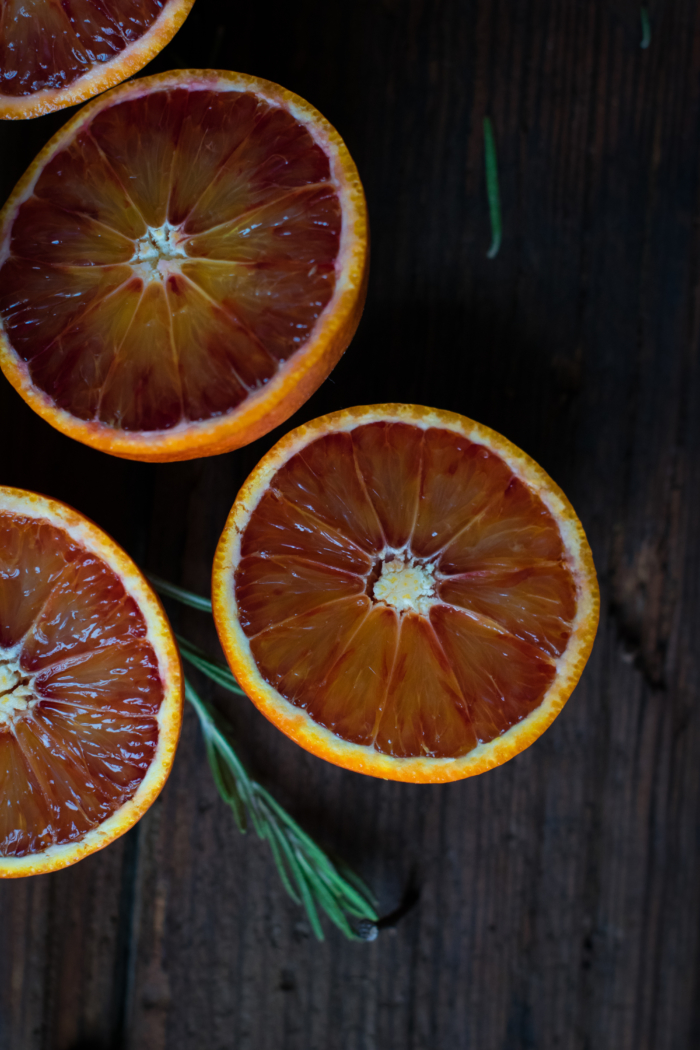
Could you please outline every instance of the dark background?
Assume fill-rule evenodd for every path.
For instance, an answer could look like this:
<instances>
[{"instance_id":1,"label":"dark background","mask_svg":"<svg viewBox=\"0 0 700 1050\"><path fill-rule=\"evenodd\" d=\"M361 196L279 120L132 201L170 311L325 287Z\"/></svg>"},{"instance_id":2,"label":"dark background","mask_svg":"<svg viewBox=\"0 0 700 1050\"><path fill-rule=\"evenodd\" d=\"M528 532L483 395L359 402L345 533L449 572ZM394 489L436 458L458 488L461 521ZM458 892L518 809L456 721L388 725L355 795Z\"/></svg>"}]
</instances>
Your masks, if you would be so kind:
<instances>
[{"instance_id":1,"label":"dark background","mask_svg":"<svg viewBox=\"0 0 700 1050\"><path fill-rule=\"evenodd\" d=\"M387 400L425 403L463 413L497 429L537 459L570 496L590 537L602 587L602 622L592 658L569 705L540 742L502 768L454 785L420 787L377 781L323 764L285 739L249 703L206 692L229 714L251 769L319 840L348 859L376 890L382 914L395 910L412 878L421 886L418 905L371 944L350 944L328 924L326 942L315 943L301 910L284 895L266 844L240 835L214 789L194 715L188 710L172 777L159 801L128 836L71 869L0 886L0 1048L10 1050L695 1050L700 1044L699 598L700 54L700 6L693 0L651 6L651 47L642 51L639 5L591 0L271 0L256 3L198 0L185 26L148 71L215 65L272 78L310 100L337 126L357 161L369 200L373 256L367 309L356 339L328 381L285 427L241 451L207 460L156 466L120 461L65 439L33 414L0 376L0 481L60 497L94 518L146 568L205 594L215 544L239 485L263 453L292 424L349 405ZM0 126L1 197L69 112ZM501 177L504 237L499 257L487 261L490 233L484 174L482 118L493 118ZM216 654L216 634L204 613L171 611L181 631Z\"/></svg>"}]
</instances>

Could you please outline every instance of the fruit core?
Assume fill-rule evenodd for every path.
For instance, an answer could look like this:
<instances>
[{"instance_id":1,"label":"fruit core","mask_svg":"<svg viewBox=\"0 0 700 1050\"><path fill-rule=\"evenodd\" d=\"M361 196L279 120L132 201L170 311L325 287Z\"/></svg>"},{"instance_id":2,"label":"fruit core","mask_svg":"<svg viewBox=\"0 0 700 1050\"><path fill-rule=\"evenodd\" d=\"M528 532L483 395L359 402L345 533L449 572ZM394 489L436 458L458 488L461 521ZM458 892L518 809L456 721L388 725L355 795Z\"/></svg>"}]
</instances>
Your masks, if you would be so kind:
<instances>
[{"instance_id":1,"label":"fruit core","mask_svg":"<svg viewBox=\"0 0 700 1050\"><path fill-rule=\"evenodd\" d=\"M19 660L19 652L8 651L0 648L0 730L10 726L17 716L28 709L36 699L31 679L20 667Z\"/></svg>"},{"instance_id":2,"label":"fruit core","mask_svg":"<svg viewBox=\"0 0 700 1050\"><path fill-rule=\"evenodd\" d=\"M134 253L130 262L135 272L146 282L157 280L161 281L171 273L179 272L179 266L175 260L189 258L182 242L183 238L179 235L180 227L172 225L167 221L159 227L148 227L146 233L135 241Z\"/></svg>"},{"instance_id":3,"label":"fruit core","mask_svg":"<svg viewBox=\"0 0 700 1050\"><path fill-rule=\"evenodd\" d=\"M411 557L393 556L382 563L381 572L374 586L372 594L375 601L382 602L400 612L410 611L425 615L437 600L436 583L434 577L435 565L431 563L422 563Z\"/></svg>"}]
</instances>

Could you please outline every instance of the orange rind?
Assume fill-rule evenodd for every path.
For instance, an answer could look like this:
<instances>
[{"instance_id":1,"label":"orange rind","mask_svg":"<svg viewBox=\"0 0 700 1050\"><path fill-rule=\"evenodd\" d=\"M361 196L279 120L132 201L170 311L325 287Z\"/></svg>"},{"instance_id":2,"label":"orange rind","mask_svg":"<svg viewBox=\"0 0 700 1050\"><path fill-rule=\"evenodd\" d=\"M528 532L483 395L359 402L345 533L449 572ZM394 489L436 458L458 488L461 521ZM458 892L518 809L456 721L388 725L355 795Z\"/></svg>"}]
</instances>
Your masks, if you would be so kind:
<instances>
[{"instance_id":1,"label":"orange rind","mask_svg":"<svg viewBox=\"0 0 700 1050\"><path fill-rule=\"evenodd\" d=\"M495 431L454 413L417 406L388 404L354 408L323 416L289 433L261 460L238 494L217 547L212 580L213 606L219 637L234 675L255 705L280 731L317 756L342 767L382 778L419 783L438 783L466 778L503 764L534 742L557 717L578 681L593 646L599 614L599 593L591 551L578 518L562 491L532 459Z\"/></svg>"},{"instance_id":2,"label":"orange rind","mask_svg":"<svg viewBox=\"0 0 700 1050\"><path fill-rule=\"evenodd\" d=\"M135 5L132 0L116 0L107 7L88 0L79 0L70 7L47 0L33 0L29 18L23 0L4 0L0 25L0 67L3 73L0 94L0 119L23 119L35 117L80 103L118 84L139 71L168 44L188 15L195 0L151 0Z\"/></svg>"},{"instance_id":3,"label":"orange rind","mask_svg":"<svg viewBox=\"0 0 700 1050\"><path fill-rule=\"evenodd\" d=\"M62 502L19 489L0 486L0 877L11 878L59 870L101 849L131 828L157 798L171 770L181 725L183 692L180 658L170 626L157 596L126 553L97 526Z\"/></svg>"},{"instance_id":4,"label":"orange rind","mask_svg":"<svg viewBox=\"0 0 700 1050\"><path fill-rule=\"evenodd\" d=\"M0 369L37 414L66 435L103 451L132 460L169 461L218 454L248 443L286 420L325 379L351 340L361 316L366 290L368 257L366 204L357 170L340 136L313 107L289 91L261 79L227 72L182 70L128 83L86 105L56 134L22 177L0 215Z\"/></svg>"}]
</instances>

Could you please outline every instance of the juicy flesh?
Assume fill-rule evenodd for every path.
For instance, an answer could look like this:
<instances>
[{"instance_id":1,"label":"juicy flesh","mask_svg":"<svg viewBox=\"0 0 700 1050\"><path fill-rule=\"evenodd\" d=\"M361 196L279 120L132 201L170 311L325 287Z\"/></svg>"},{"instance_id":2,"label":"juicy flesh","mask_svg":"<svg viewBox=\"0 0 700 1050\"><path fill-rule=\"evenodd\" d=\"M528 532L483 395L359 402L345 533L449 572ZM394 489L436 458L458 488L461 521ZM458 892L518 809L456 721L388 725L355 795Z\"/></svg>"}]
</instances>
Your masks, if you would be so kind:
<instances>
[{"instance_id":1,"label":"juicy flesh","mask_svg":"<svg viewBox=\"0 0 700 1050\"><path fill-rule=\"evenodd\" d=\"M458 757L502 734L539 705L555 676L557 659L566 648L576 610L576 585L568 566L558 525L540 499L491 451L448 430L379 421L322 437L286 462L276 474L245 528L234 585L240 620L262 677L285 698L343 739L398 757Z\"/></svg>"},{"instance_id":2,"label":"juicy flesh","mask_svg":"<svg viewBox=\"0 0 700 1050\"><path fill-rule=\"evenodd\" d=\"M127 47L143 36L167 5L167 0L117 0L108 4L93 0L2 0L0 12L0 94L20 98L42 91L68 87L97 67L119 55Z\"/></svg>"},{"instance_id":3,"label":"juicy flesh","mask_svg":"<svg viewBox=\"0 0 700 1050\"><path fill-rule=\"evenodd\" d=\"M246 92L181 87L129 99L98 112L44 168L31 195L22 203L13 225L8 256L0 270L0 318L13 349L27 363L33 383L70 415L126 431L159 431L229 413L273 378L285 361L303 348L333 292L341 226L341 208L326 155L290 113Z\"/></svg>"},{"instance_id":4,"label":"juicy flesh","mask_svg":"<svg viewBox=\"0 0 700 1050\"><path fill-rule=\"evenodd\" d=\"M157 713L164 696L156 656L148 640L144 618L116 575L99 559L74 544L64 532L45 522L0 512L0 855L17 856L40 852L53 845L80 840L133 796L153 759L158 739Z\"/></svg>"},{"instance_id":5,"label":"juicy flesh","mask_svg":"<svg viewBox=\"0 0 700 1050\"><path fill-rule=\"evenodd\" d=\"M93 0L70 0L66 3L55 0L2 0L0 10L0 93L16 98L30 95L40 91L66 88L93 69L114 58L143 35L156 20L167 5L167 0L113 0L108 4Z\"/></svg>"}]
</instances>

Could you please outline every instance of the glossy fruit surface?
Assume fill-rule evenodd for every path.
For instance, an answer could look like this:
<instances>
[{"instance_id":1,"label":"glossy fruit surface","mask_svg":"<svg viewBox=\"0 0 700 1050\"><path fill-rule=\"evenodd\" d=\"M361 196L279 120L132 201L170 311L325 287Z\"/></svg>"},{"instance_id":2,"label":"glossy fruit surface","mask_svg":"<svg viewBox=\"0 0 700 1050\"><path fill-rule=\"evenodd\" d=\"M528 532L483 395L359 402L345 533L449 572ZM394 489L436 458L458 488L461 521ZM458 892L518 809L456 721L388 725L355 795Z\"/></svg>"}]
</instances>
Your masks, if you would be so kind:
<instances>
[{"instance_id":1,"label":"glossy fruit surface","mask_svg":"<svg viewBox=\"0 0 700 1050\"><path fill-rule=\"evenodd\" d=\"M127 458L154 460L185 459L222 452L252 441L288 417L317 387L337 361L356 330L364 300L367 263L367 233L364 197L354 164L336 131L303 100L266 81L229 73L180 71L129 83L87 105L53 139L18 184L0 219L0 366L24 399L57 429L96 448Z\"/></svg>"},{"instance_id":2,"label":"glossy fruit surface","mask_svg":"<svg viewBox=\"0 0 700 1050\"><path fill-rule=\"evenodd\" d=\"M532 460L496 432L452 413L405 405L380 405L346 410L319 419L290 433L265 456L239 493L218 546L213 575L214 610L220 637L233 671L250 697L275 724L308 750L339 765L381 777L426 782L460 779L500 764L533 742L556 717L578 680L592 646L598 619L598 589L591 554L581 524L562 492Z\"/></svg>"},{"instance_id":3,"label":"glossy fruit surface","mask_svg":"<svg viewBox=\"0 0 700 1050\"><path fill-rule=\"evenodd\" d=\"M0 487L0 876L14 877L62 868L99 849L129 829L154 801L170 771L181 726L182 684L179 657L169 624L157 598L133 563L113 541L87 519L62 503L22 490Z\"/></svg>"},{"instance_id":4,"label":"glossy fruit surface","mask_svg":"<svg viewBox=\"0 0 700 1050\"><path fill-rule=\"evenodd\" d=\"M0 118L15 119L34 117L84 101L122 81L140 70L170 41L189 13L193 0L89 0L71 0L61 3L50 0L2 0L0 7Z\"/></svg>"}]
</instances>

